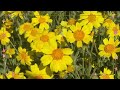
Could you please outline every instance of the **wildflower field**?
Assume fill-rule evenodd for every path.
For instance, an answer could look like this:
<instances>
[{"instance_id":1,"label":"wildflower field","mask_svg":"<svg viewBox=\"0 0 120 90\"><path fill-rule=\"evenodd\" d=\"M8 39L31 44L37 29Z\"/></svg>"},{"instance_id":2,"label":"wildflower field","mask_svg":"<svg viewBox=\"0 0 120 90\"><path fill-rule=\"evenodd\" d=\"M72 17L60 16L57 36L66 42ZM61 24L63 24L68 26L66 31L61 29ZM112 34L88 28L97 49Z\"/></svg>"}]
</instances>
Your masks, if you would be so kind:
<instances>
[{"instance_id":1,"label":"wildflower field","mask_svg":"<svg viewBox=\"0 0 120 90\"><path fill-rule=\"evenodd\" d=\"M119 26L120 22L120 11L0 11L0 79L119 79L120 77L120 30Z\"/></svg>"}]
</instances>

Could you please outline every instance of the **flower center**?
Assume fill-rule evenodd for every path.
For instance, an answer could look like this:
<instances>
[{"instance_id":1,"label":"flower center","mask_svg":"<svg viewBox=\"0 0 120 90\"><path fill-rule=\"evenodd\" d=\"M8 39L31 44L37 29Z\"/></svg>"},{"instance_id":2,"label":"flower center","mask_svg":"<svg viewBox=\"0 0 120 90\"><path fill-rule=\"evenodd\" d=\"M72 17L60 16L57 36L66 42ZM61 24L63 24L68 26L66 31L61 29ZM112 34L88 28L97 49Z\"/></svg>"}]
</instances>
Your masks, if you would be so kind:
<instances>
[{"instance_id":1,"label":"flower center","mask_svg":"<svg viewBox=\"0 0 120 90\"><path fill-rule=\"evenodd\" d=\"M103 74L102 77L102 79L110 79L109 75L105 74Z\"/></svg>"},{"instance_id":2,"label":"flower center","mask_svg":"<svg viewBox=\"0 0 120 90\"><path fill-rule=\"evenodd\" d=\"M39 23L44 23L46 21L45 18L41 17L39 19Z\"/></svg>"},{"instance_id":3,"label":"flower center","mask_svg":"<svg viewBox=\"0 0 120 90\"><path fill-rule=\"evenodd\" d=\"M62 59L63 55L64 55L61 49L56 49L52 52L52 56L54 60L58 60Z\"/></svg>"},{"instance_id":4,"label":"flower center","mask_svg":"<svg viewBox=\"0 0 120 90\"><path fill-rule=\"evenodd\" d=\"M27 56L28 55L24 52L23 52L20 54L22 59L25 60L26 60Z\"/></svg>"},{"instance_id":5,"label":"flower center","mask_svg":"<svg viewBox=\"0 0 120 90\"><path fill-rule=\"evenodd\" d=\"M13 49L10 48L8 51L10 54L13 52Z\"/></svg>"},{"instance_id":6,"label":"flower center","mask_svg":"<svg viewBox=\"0 0 120 90\"><path fill-rule=\"evenodd\" d=\"M48 35L42 35L40 38L40 40L44 42L48 42L49 38Z\"/></svg>"},{"instance_id":7,"label":"flower center","mask_svg":"<svg viewBox=\"0 0 120 90\"><path fill-rule=\"evenodd\" d=\"M5 32L4 34L3 32L0 36L0 40L5 38L6 36Z\"/></svg>"},{"instance_id":8,"label":"flower center","mask_svg":"<svg viewBox=\"0 0 120 90\"><path fill-rule=\"evenodd\" d=\"M30 30L31 28L30 24L26 23L25 25L24 23L23 29L26 31Z\"/></svg>"},{"instance_id":9,"label":"flower center","mask_svg":"<svg viewBox=\"0 0 120 90\"><path fill-rule=\"evenodd\" d=\"M78 30L76 31L75 31L73 35L74 35L74 38L78 41L84 40L83 39L85 35L83 31Z\"/></svg>"},{"instance_id":10,"label":"flower center","mask_svg":"<svg viewBox=\"0 0 120 90\"><path fill-rule=\"evenodd\" d=\"M43 77L39 75L40 76L36 76L35 79L43 79Z\"/></svg>"},{"instance_id":11,"label":"flower center","mask_svg":"<svg viewBox=\"0 0 120 90\"><path fill-rule=\"evenodd\" d=\"M31 32L32 37L33 36L36 36L37 32L37 30L33 29Z\"/></svg>"},{"instance_id":12,"label":"flower center","mask_svg":"<svg viewBox=\"0 0 120 90\"><path fill-rule=\"evenodd\" d=\"M112 20L108 19L107 19L104 21L110 24L111 22L112 24Z\"/></svg>"},{"instance_id":13,"label":"flower center","mask_svg":"<svg viewBox=\"0 0 120 90\"><path fill-rule=\"evenodd\" d=\"M105 52L110 53L112 53L113 52L115 48L114 45L110 44L106 45L104 48Z\"/></svg>"},{"instance_id":14,"label":"flower center","mask_svg":"<svg viewBox=\"0 0 120 90\"><path fill-rule=\"evenodd\" d=\"M88 15L88 20L89 22L93 22L96 21L96 16L92 14Z\"/></svg>"},{"instance_id":15,"label":"flower center","mask_svg":"<svg viewBox=\"0 0 120 90\"><path fill-rule=\"evenodd\" d=\"M119 32L118 31L117 27L113 27L113 31L115 35Z\"/></svg>"},{"instance_id":16,"label":"flower center","mask_svg":"<svg viewBox=\"0 0 120 90\"><path fill-rule=\"evenodd\" d=\"M70 25L74 25L76 20L72 18L68 20L68 24Z\"/></svg>"}]
</instances>

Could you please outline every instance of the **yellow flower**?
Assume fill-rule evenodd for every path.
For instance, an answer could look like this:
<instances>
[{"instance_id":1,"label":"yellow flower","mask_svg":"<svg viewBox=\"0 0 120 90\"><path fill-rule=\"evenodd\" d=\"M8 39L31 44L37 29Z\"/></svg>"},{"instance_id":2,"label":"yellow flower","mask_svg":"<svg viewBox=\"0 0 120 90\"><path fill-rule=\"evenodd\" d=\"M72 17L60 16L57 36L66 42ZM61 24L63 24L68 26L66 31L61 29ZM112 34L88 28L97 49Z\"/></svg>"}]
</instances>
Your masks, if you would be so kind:
<instances>
[{"instance_id":1,"label":"yellow flower","mask_svg":"<svg viewBox=\"0 0 120 90\"><path fill-rule=\"evenodd\" d=\"M10 29L12 24L12 23L13 22L8 19L7 18L3 24L3 27L7 28L5 29Z\"/></svg>"},{"instance_id":2,"label":"yellow flower","mask_svg":"<svg viewBox=\"0 0 120 90\"><path fill-rule=\"evenodd\" d=\"M85 25L85 26L82 27L80 26L80 23L77 22L76 24L76 26L75 25L70 27L71 30L66 31L64 30L63 33L69 43L70 42L70 43L74 43L75 41L77 42L77 47L82 47L82 41L87 44L89 44L90 41L92 41L92 36L90 35L89 34L91 33L92 29L88 28L88 26ZM72 30L72 31L71 31Z\"/></svg>"},{"instance_id":3,"label":"yellow flower","mask_svg":"<svg viewBox=\"0 0 120 90\"><path fill-rule=\"evenodd\" d=\"M7 78L9 79L13 78L14 79L26 79L26 77L25 77L23 72L20 73L20 68L18 66L16 67L14 73L13 71L9 71L6 75Z\"/></svg>"},{"instance_id":4,"label":"yellow flower","mask_svg":"<svg viewBox=\"0 0 120 90\"><path fill-rule=\"evenodd\" d=\"M57 42L61 44L63 41L65 44L64 36L61 34L57 35L56 36L56 40L59 41Z\"/></svg>"},{"instance_id":5,"label":"yellow flower","mask_svg":"<svg viewBox=\"0 0 120 90\"><path fill-rule=\"evenodd\" d=\"M109 41L106 37L103 41L104 45L102 44L100 45L98 49L100 50L99 54L101 57L104 56L109 58L112 54L112 58L114 59L118 59L118 57L116 53L119 52L120 52L120 48L117 48L117 47L120 43L120 41L116 40L115 42L114 39L115 38L109 38Z\"/></svg>"},{"instance_id":6,"label":"yellow flower","mask_svg":"<svg viewBox=\"0 0 120 90\"><path fill-rule=\"evenodd\" d=\"M25 23L21 25L20 24L19 31L20 36L21 35L25 33L26 32L30 31L33 27L31 23L27 22Z\"/></svg>"},{"instance_id":7,"label":"yellow flower","mask_svg":"<svg viewBox=\"0 0 120 90\"><path fill-rule=\"evenodd\" d=\"M30 69L31 71L26 70L26 74L29 78L36 79L52 79L53 78L53 74L52 73L48 67L46 67L42 66L41 64L39 68L38 66L35 62L35 64L30 66Z\"/></svg>"},{"instance_id":8,"label":"yellow flower","mask_svg":"<svg viewBox=\"0 0 120 90\"><path fill-rule=\"evenodd\" d=\"M70 26L75 25L76 21L74 18L71 18L67 21L61 21L60 25L67 28L68 27L72 27Z\"/></svg>"},{"instance_id":9,"label":"yellow flower","mask_svg":"<svg viewBox=\"0 0 120 90\"><path fill-rule=\"evenodd\" d=\"M0 31L0 40L2 45L5 45L10 42L9 36L10 37L11 36L9 32L7 31L6 30L6 29L2 27Z\"/></svg>"},{"instance_id":10,"label":"yellow flower","mask_svg":"<svg viewBox=\"0 0 120 90\"><path fill-rule=\"evenodd\" d=\"M44 30L43 32L36 36L35 40L31 43L31 47L33 51L34 50L37 52L41 52L41 49L46 46L49 45L53 47L57 44L56 41L55 33L53 32L48 32L48 30Z\"/></svg>"},{"instance_id":11,"label":"yellow flower","mask_svg":"<svg viewBox=\"0 0 120 90\"><path fill-rule=\"evenodd\" d=\"M67 27L68 22L66 21L61 21L60 25L64 27Z\"/></svg>"},{"instance_id":12,"label":"yellow flower","mask_svg":"<svg viewBox=\"0 0 120 90\"><path fill-rule=\"evenodd\" d=\"M68 25L75 25L76 21L74 18L70 18L68 21Z\"/></svg>"},{"instance_id":13,"label":"yellow flower","mask_svg":"<svg viewBox=\"0 0 120 90\"><path fill-rule=\"evenodd\" d=\"M22 47L20 47L18 48L19 54L18 52L17 60L21 62L21 64L26 65L24 64L31 65L31 62L32 60L28 54L28 52L26 52L26 49L22 49Z\"/></svg>"},{"instance_id":14,"label":"yellow flower","mask_svg":"<svg viewBox=\"0 0 120 90\"><path fill-rule=\"evenodd\" d=\"M67 70L66 72L69 73L73 72L75 68L74 67L73 65L68 65Z\"/></svg>"},{"instance_id":15,"label":"yellow flower","mask_svg":"<svg viewBox=\"0 0 120 90\"><path fill-rule=\"evenodd\" d=\"M40 58L42 59L40 59L44 67L45 66L50 64L50 69L55 72L66 70L67 70L67 65L71 65L73 61L74 60L70 57L72 56L68 56L71 55L73 53L72 49L68 48L60 49L62 48L57 48L57 46L54 48L53 48L49 46L49 47L44 48L42 52L45 54L45 55Z\"/></svg>"},{"instance_id":16,"label":"yellow flower","mask_svg":"<svg viewBox=\"0 0 120 90\"><path fill-rule=\"evenodd\" d=\"M106 19L103 24L103 26L109 28L111 26L115 25L115 23L110 19Z\"/></svg>"},{"instance_id":17,"label":"yellow flower","mask_svg":"<svg viewBox=\"0 0 120 90\"><path fill-rule=\"evenodd\" d=\"M120 31L119 24L116 25L114 24L112 25L108 28L107 33L110 37L119 36L120 36Z\"/></svg>"},{"instance_id":18,"label":"yellow flower","mask_svg":"<svg viewBox=\"0 0 120 90\"><path fill-rule=\"evenodd\" d=\"M104 72L100 71L100 77L99 75L100 79L114 79L114 74L112 74L112 73L108 68L104 68Z\"/></svg>"},{"instance_id":19,"label":"yellow flower","mask_svg":"<svg viewBox=\"0 0 120 90\"><path fill-rule=\"evenodd\" d=\"M6 54L8 54L11 59L13 57L11 56L15 54L15 49L13 48L8 48L6 52Z\"/></svg>"},{"instance_id":20,"label":"yellow flower","mask_svg":"<svg viewBox=\"0 0 120 90\"><path fill-rule=\"evenodd\" d=\"M10 16L12 18L19 16L21 19L25 19L23 17L22 11L8 11L11 13Z\"/></svg>"},{"instance_id":21,"label":"yellow flower","mask_svg":"<svg viewBox=\"0 0 120 90\"><path fill-rule=\"evenodd\" d=\"M103 18L101 13L96 11L83 11L83 14L80 14L80 19L78 20L82 20L80 24L82 25L80 26L86 25L87 24L89 28L91 28L92 29L94 25L95 28L99 28L101 26L100 23L103 23L104 19L105 18Z\"/></svg>"},{"instance_id":22,"label":"yellow flower","mask_svg":"<svg viewBox=\"0 0 120 90\"><path fill-rule=\"evenodd\" d=\"M39 29L38 28L34 28L30 30L25 33L25 38L27 38L27 40L30 43L35 40L35 38L36 38L39 32ZM27 37L28 37L28 38Z\"/></svg>"},{"instance_id":23,"label":"yellow flower","mask_svg":"<svg viewBox=\"0 0 120 90\"><path fill-rule=\"evenodd\" d=\"M32 24L33 24L35 25L40 24L39 27L39 29L43 30L44 29L49 29L49 23L52 23L52 18L51 20L48 14L47 14L43 16L44 15L39 15L41 14L37 11L35 11L34 14L36 18L32 18Z\"/></svg>"}]
</instances>

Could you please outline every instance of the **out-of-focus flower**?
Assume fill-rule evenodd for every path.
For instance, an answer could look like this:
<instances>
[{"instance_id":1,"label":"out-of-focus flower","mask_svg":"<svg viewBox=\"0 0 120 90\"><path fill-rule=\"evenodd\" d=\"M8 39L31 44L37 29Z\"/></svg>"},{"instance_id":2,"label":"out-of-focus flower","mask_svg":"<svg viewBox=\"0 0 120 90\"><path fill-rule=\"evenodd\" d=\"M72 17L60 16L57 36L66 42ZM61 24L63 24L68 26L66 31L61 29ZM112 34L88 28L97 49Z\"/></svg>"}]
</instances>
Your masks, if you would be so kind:
<instances>
[{"instance_id":1,"label":"out-of-focus flower","mask_svg":"<svg viewBox=\"0 0 120 90\"><path fill-rule=\"evenodd\" d=\"M112 73L108 68L104 68L104 69L103 73L101 70L100 73L100 77L99 75L100 79L114 79L114 74L112 74Z\"/></svg>"},{"instance_id":2,"label":"out-of-focus flower","mask_svg":"<svg viewBox=\"0 0 120 90\"><path fill-rule=\"evenodd\" d=\"M32 24L34 24L34 26L38 24L40 24L39 27L39 29L43 30L46 29L48 30L49 28L49 23L52 23L52 19L50 19L50 16L48 14L44 15L39 15L41 14L37 11L34 12L35 18L32 18Z\"/></svg>"},{"instance_id":3,"label":"out-of-focus flower","mask_svg":"<svg viewBox=\"0 0 120 90\"><path fill-rule=\"evenodd\" d=\"M40 66L39 68L38 66L35 62L35 64L30 66L30 69L31 71L26 70L26 74L29 78L34 79L52 79L53 78L53 74L52 73L48 67L45 67L41 65Z\"/></svg>"},{"instance_id":4,"label":"out-of-focus flower","mask_svg":"<svg viewBox=\"0 0 120 90\"><path fill-rule=\"evenodd\" d=\"M14 73L13 71L9 71L6 75L7 78L9 79L13 78L14 79L26 79L26 77L25 77L23 72L20 73L20 68L18 66L16 67Z\"/></svg>"},{"instance_id":5,"label":"out-of-focus flower","mask_svg":"<svg viewBox=\"0 0 120 90\"><path fill-rule=\"evenodd\" d=\"M2 27L0 31L0 40L2 45L5 45L10 42L9 36L10 37L11 36L9 32L7 31L6 30L6 29Z\"/></svg>"},{"instance_id":6,"label":"out-of-focus flower","mask_svg":"<svg viewBox=\"0 0 120 90\"><path fill-rule=\"evenodd\" d=\"M80 23L81 26L88 25L89 28L93 28L94 25L95 28L99 28L101 25L99 24L103 23L104 19L101 12L93 11L83 11L83 14L80 14L80 19L78 20L82 20Z\"/></svg>"},{"instance_id":7,"label":"out-of-focus flower","mask_svg":"<svg viewBox=\"0 0 120 90\"><path fill-rule=\"evenodd\" d=\"M33 61L28 54L29 53L25 50L27 49L22 49L22 47L20 47L18 48L19 54L18 52L17 60L21 62L21 64L25 65L26 64L30 66L31 65L31 61Z\"/></svg>"}]
</instances>

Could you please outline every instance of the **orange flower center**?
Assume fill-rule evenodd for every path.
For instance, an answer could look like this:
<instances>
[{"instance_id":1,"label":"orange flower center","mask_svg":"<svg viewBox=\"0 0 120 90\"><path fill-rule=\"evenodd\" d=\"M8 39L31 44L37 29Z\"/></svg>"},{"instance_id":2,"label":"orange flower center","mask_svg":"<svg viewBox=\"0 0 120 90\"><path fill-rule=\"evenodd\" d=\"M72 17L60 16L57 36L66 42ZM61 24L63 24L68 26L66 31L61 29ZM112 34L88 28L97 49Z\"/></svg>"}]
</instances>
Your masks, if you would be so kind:
<instances>
[{"instance_id":1,"label":"orange flower center","mask_svg":"<svg viewBox=\"0 0 120 90\"><path fill-rule=\"evenodd\" d=\"M42 79L44 78L40 75L38 76L36 76L35 79Z\"/></svg>"},{"instance_id":2,"label":"orange flower center","mask_svg":"<svg viewBox=\"0 0 120 90\"><path fill-rule=\"evenodd\" d=\"M117 27L113 27L113 31L115 35L119 32L118 31Z\"/></svg>"},{"instance_id":3,"label":"orange flower center","mask_svg":"<svg viewBox=\"0 0 120 90\"><path fill-rule=\"evenodd\" d=\"M79 30L78 30L76 31L75 31L73 35L74 35L74 38L78 41L84 40L83 39L85 35L83 31Z\"/></svg>"},{"instance_id":4,"label":"orange flower center","mask_svg":"<svg viewBox=\"0 0 120 90\"><path fill-rule=\"evenodd\" d=\"M68 20L68 24L70 25L74 25L76 21L76 20L72 18Z\"/></svg>"},{"instance_id":5,"label":"orange flower center","mask_svg":"<svg viewBox=\"0 0 120 90\"><path fill-rule=\"evenodd\" d=\"M39 23L44 23L46 21L45 18L41 17L39 19Z\"/></svg>"},{"instance_id":6,"label":"orange flower center","mask_svg":"<svg viewBox=\"0 0 120 90\"><path fill-rule=\"evenodd\" d=\"M48 35L42 35L40 38L40 40L44 42L48 42L49 40L49 39Z\"/></svg>"},{"instance_id":7,"label":"orange flower center","mask_svg":"<svg viewBox=\"0 0 120 90\"><path fill-rule=\"evenodd\" d=\"M20 54L21 58L21 59L26 60L27 56L28 55L24 52L23 52Z\"/></svg>"},{"instance_id":8,"label":"orange flower center","mask_svg":"<svg viewBox=\"0 0 120 90\"><path fill-rule=\"evenodd\" d=\"M103 74L102 77L102 79L110 79L109 75L105 74Z\"/></svg>"},{"instance_id":9,"label":"orange flower center","mask_svg":"<svg viewBox=\"0 0 120 90\"><path fill-rule=\"evenodd\" d=\"M5 32L4 34L3 32L0 36L0 40L5 38L6 36Z\"/></svg>"},{"instance_id":10,"label":"orange flower center","mask_svg":"<svg viewBox=\"0 0 120 90\"><path fill-rule=\"evenodd\" d=\"M88 15L88 20L89 22L93 22L96 21L96 16L92 14Z\"/></svg>"},{"instance_id":11,"label":"orange flower center","mask_svg":"<svg viewBox=\"0 0 120 90\"><path fill-rule=\"evenodd\" d=\"M37 30L33 29L31 32L32 37L33 36L36 36L37 32Z\"/></svg>"},{"instance_id":12,"label":"orange flower center","mask_svg":"<svg viewBox=\"0 0 120 90\"><path fill-rule=\"evenodd\" d=\"M111 22L112 24L112 20L108 19L107 19L104 21L110 24Z\"/></svg>"},{"instance_id":13,"label":"orange flower center","mask_svg":"<svg viewBox=\"0 0 120 90\"><path fill-rule=\"evenodd\" d=\"M56 49L52 52L52 56L54 60L58 60L62 59L63 55L64 55L61 49Z\"/></svg>"},{"instance_id":14,"label":"orange flower center","mask_svg":"<svg viewBox=\"0 0 120 90\"><path fill-rule=\"evenodd\" d=\"M23 28L26 32L27 31L31 29L31 25L27 23L25 24L24 24Z\"/></svg>"},{"instance_id":15,"label":"orange flower center","mask_svg":"<svg viewBox=\"0 0 120 90\"><path fill-rule=\"evenodd\" d=\"M8 51L10 55L11 54L13 53L13 49L10 48Z\"/></svg>"},{"instance_id":16,"label":"orange flower center","mask_svg":"<svg viewBox=\"0 0 120 90\"><path fill-rule=\"evenodd\" d=\"M114 45L110 44L106 45L104 48L105 52L110 53L112 53L113 52L115 48Z\"/></svg>"}]
</instances>

